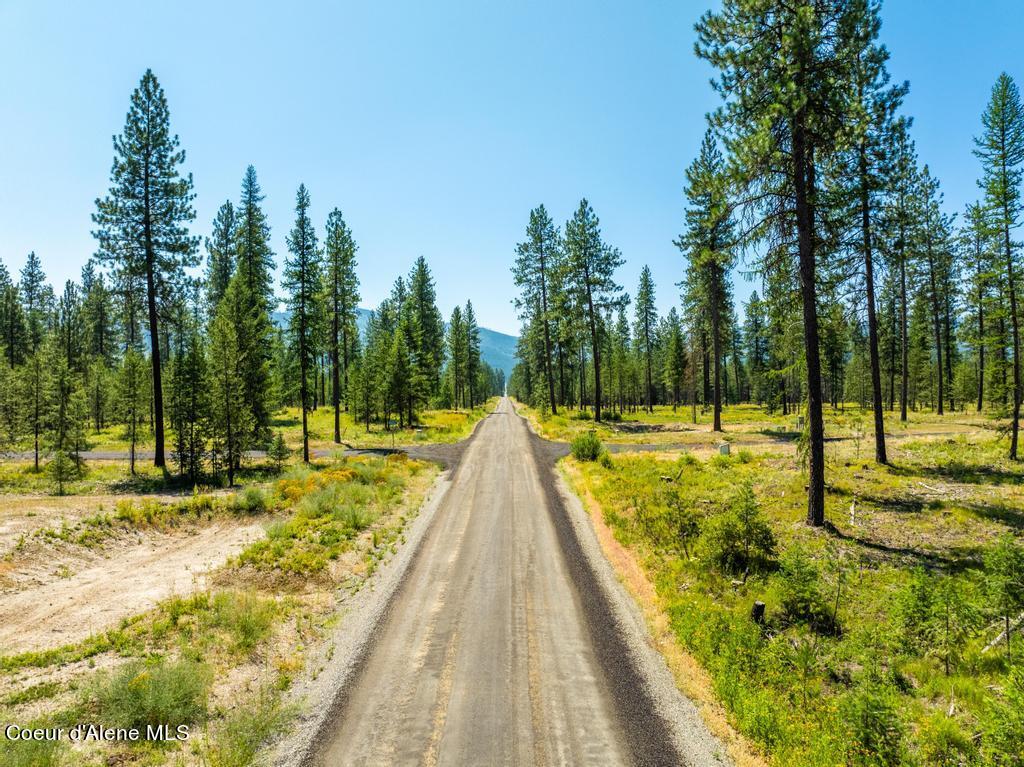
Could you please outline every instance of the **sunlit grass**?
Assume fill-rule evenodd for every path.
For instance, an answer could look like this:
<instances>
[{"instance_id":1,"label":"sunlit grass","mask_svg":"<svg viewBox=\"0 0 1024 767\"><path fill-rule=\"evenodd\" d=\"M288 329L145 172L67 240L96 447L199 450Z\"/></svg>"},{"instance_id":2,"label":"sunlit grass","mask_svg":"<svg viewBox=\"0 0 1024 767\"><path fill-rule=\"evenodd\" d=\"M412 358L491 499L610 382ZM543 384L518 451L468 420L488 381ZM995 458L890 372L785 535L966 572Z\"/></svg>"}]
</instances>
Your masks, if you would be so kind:
<instances>
[{"instance_id":1,"label":"sunlit grass","mask_svg":"<svg viewBox=\"0 0 1024 767\"><path fill-rule=\"evenodd\" d=\"M806 479L796 455L781 446L702 459L695 453L617 454L607 463L566 461L565 472L584 498L592 497L617 540L631 551L648 573L677 641L709 671L734 726L771 754L776 765L829 765L859 761L858 749L882 732L893 734L906 763L977 764L979 731L1001 726L996 713L1008 681L1005 653L982 650L999 629L985 592L984 555L1002 532L1024 530L1024 465L1005 460L1006 443L977 418L963 420L974 427L965 433L933 435L938 418L920 416L907 427L911 436L893 447L893 467L875 465L868 437L858 453L852 440L828 444L826 514L831 531L806 527ZM684 521L696 517L698 530L709 530L746 482L751 484L778 543L779 563L796 550L810 561L811 587L781 567L747 574L722 572L712 561L702 534L687 542L681 536ZM946 676L939 632L926 642L908 638L915 621L905 617L918 601L914 591L919 572L932 584L947 576L959 583L967 607L984 618L972 628ZM820 631L786 611L796 589L814 589L800 598L818 600L829 619L836 604L837 631ZM757 600L767 604L764 628L749 619Z\"/></svg>"}]
</instances>

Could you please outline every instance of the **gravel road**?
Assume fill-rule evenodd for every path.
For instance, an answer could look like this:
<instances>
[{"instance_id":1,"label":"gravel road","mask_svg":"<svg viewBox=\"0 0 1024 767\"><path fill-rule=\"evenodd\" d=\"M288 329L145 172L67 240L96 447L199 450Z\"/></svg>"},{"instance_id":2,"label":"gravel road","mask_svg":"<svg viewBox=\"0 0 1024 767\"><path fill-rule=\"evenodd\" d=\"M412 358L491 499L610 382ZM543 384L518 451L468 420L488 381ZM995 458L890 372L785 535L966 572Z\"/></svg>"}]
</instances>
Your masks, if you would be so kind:
<instances>
[{"instance_id":1,"label":"gravel road","mask_svg":"<svg viewBox=\"0 0 1024 767\"><path fill-rule=\"evenodd\" d=\"M367 633L363 642L344 636L340 642L356 648L319 713L309 723L308 748L292 752L295 763L314 765L726 765L725 750L706 729L692 705L679 694L663 661L650 647L643 624L600 552L582 508L568 501L552 467L560 448L535 437L505 398L481 425L459 459L450 482L422 535L408 542L417 548L404 565L394 590L382 589L386 601L372 622L356 621L356 630Z\"/></svg>"}]
</instances>

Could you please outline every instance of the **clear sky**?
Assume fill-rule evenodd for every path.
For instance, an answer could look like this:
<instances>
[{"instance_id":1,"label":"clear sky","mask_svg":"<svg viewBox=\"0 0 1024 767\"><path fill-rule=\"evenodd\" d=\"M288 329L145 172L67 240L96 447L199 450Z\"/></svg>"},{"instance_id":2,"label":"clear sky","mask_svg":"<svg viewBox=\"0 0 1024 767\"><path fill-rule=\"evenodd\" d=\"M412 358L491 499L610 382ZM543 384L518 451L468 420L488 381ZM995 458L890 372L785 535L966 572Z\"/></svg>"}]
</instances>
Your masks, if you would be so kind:
<instances>
[{"instance_id":1,"label":"clear sky","mask_svg":"<svg viewBox=\"0 0 1024 767\"><path fill-rule=\"evenodd\" d=\"M307 183L320 231L331 207L341 208L358 241L364 305L372 307L385 296L393 279L423 253L434 270L442 312L471 297L482 325L514 334L517 330L509 266L531 207L543 202L560 223L586 195L601 219L606 240L620 248L627 261L619 280L633 294L642 264L652 265L662 312L676 302L684 261L671 242L681 229L683 172L699 146L706 112L718 103L707 82L712 72L693 56L693 23L710 4L701 0L658 2L352 2L65 2L0 0L0 258L15 275L34 249L56 289L75 277L95 246L90 231L95 198L105 193L112 156L110 137L121 130L131 91L149 66L163 83L197 191L195 231L206 236L216 209L227 197L236 200L246 164L256 165L281 265L298 183ZM942 181L951 212L977 195L971 142L993 81L1002 69L1024 81L1024 10L1018 0L888 0L883 7L883 39L890 48L893 79L912 81L905 111L914 116L919 154Z\"/></svg>"}]
</instances>

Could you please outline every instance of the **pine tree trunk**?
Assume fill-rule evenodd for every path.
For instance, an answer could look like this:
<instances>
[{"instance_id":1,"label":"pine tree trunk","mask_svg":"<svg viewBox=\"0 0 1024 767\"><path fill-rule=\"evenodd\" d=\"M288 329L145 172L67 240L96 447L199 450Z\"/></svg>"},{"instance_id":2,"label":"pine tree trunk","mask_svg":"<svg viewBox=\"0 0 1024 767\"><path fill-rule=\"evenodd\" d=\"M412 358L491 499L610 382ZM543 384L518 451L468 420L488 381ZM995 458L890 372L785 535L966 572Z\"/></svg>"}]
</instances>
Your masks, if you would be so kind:
<instances>
[{"instance_id":1,"label":"pine tree trunk","mask_svg":"<svg viewBox=\"0 0 1024 767\"><path fill-rule=\"evenodd\" d=\"M908 340L907 293L907 281L905 255L905 246L903 242L901 232L900 259L901 324L901 356L901 421L906 422L908 418L907 414L908 396L908 361L909 357Z\"/></svg>"},{"instance_id":2,"label":"pine tree trunk","mask_svg":"<svg viewBox=\"0 0 1024 767\"><path fill-rule=\"evenodd\" d=\"M153 419L155 444L154 449L154 467L165 467L163 407L161 368L161 353L159 340L155 277L155 254L152 233L149 169L147 157L144 173L144 235L148 314L149 320L153 385Z\"/></svg>"},{"instance_id":3,"label":"pine tree trunk","mask_svg":"<svg viewBox=\"0 0 1024 767\"><path fill-rule=\"evenodd\" d=\"M711 264L711 316L712 350L714 371L713 392L713 431L722 431L721 418L722 401L721 392L721 356L720 343L721 327L719 292L720 275L717 264Z\"/></svg>"},{"instance_id":4,"label":"pine tree trunk","mask_svg":"<svg viewBox=\"0 0 1024 767\"><path fill-rule=\"evenodd\" d=\"M340 381L341 383L339 344L339 308L337 297L335 294L331 339L332 343L331 350L332 380L332 402L334 410L334 441L337 445L341 442L340 427Z\"/></svg>"},{"instance_id":5,"label":"pine tree trunk","mask_svg":"<svg viewBox=\"0 0 1024 767\"><path fill-rule=\"evenodd\" d=\"M983 290L979 279L978 300L978 357L979 361L978 366L977 401L977 411L981 412L983 408L984 388L984 371L985 361L984 357L985 351L984 335L985 331L984 327Z\"/></svg>"},{"instance_id":6,"label":"pine tree trunk","mask_svg":"<svg viewBox=\"0 0 1024 767\"><path fill-rule=\"evenodd\" d=\"M1011 437L1009 456L1010 460L1016 460L1018 453L1018 439L1021 403L1020 339L1015 282L1013 267L1012 248L1008 223L1009 219L1009 211L1004 204L1004 223L1003 227L1005 255L1007 267L1007 285L1010 303L1013 357L1013 391Z\"/></svg>"},{"instance_id":7,"label":"pine tree trunk","mask_svg":"<svg viewBox=\"0 0 1024 767\"><path fill-rule=\"evenodd\" d=\"M936 371L937 375L937 415L944 415L943 404L944 393L943 384L943 361L942 342L937 289L936 285L934 261L932 251L930 236L927 245L930 289L931 295L934 335L937 359Z\"/></svg>"},{"instance_id":8,"label":"pine tree trunk","mask_svg":"<svg viewBox=\"0 0 1024 767\"><path fill-rule=\"evenodd\" d=\"M869 346L872 388L872 402L874 421L876 463L887 464L885 439L877 324L872 253L872 238L866 149L862 141L859 149L860 155L862 232L865 264L865 282L869 337Z\"/></svg>"},{"instance_id":9,"label":"pine tree trunk","mask_svg":"<svg viewBox=\"0 0 1024 767\"><path fill-rule=\"evenodd\" d=\"M792 152L793 156L800 281L802 302L808 389L809 454L808 501L807 522L813 526L823 526L825 519L824 445L819 337L817 309L814 228L812 202L814 197L813 158L806 140L803 114L798 114L794 124Z\"/></svg>"},{"instance_id":10,"label":"pine tree trunk","mask_svg":"<svg viewBox=\"0 0 1024 767\"><path fill-rule=\"evenodd\" d=\"M952 360L951 321L950 296L951 289L946 281L943 304L944 316L943 320L944 330L944 341L946 374L945 379L950 413L956 413L955 394Z\"/></svg>"}]
</instances>

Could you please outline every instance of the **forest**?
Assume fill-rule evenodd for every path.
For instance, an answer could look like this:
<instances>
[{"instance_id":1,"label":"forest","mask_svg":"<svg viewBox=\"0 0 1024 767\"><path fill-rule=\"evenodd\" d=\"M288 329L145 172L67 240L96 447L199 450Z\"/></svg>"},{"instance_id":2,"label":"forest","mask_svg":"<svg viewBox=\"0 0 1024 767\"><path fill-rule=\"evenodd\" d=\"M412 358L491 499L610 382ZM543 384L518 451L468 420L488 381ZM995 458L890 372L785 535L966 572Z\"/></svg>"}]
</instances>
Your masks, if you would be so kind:
<instances>
[{"instance_id":1,"label":"forest","mask_svg":"<svg viewBox=\"0 0 1024 767\"><path fill-rule=\"evenodd\" d=\"M296 732L330 739L355 722L374 752L456 764L470 745L528 745L537 763L569 762L607 714L608 746L661 746L653 694L695 704L689 735L707 732L718 760L741 767L1024 767L1024 466L1020 454L1024 102L1011 71L986 73L961 158L974 168L962 211L949 204L910 100L885 42L880 0L720 0L691 27L694 57L713 72L714 103L674 174L676 218L658 230L672 270L608 236L617 213L589 183L556 201L548 184L519 199L500 255L521 329L512 373L486 362L476 308L493 296L462 296L449 311L426 256L408 256L385 298L366 315L358 223L337 209L315 222L308 187L298 182L277 253L255 164L246 166L209 225L197 224L195 183L162 86L148 69L134 90L92 213L93 254L28 253L23 269L0 269L0 720L47 728L91 721L127 728L165 721L193 727L191 742L44 743L0 737L0 763L21 766L144 764L212 767L316 762L313 751L288 750ZM57 286L46 275L71 259L82 276ZM645 652L665 679L638 671ZM362 222L368 252L374 225Z\"/></svg>"},{"instance_id":2,"label":"forest","mask_svg":"<svg viewBox=\"0 0 1024 767\"><path fill-rule=\"evenodd\" d=\"M339 209L331 210L321 234L309 215L310 192L301 184L295 196L295 220L288 234L281 296L276 292L269 223L261 207L264 197L253 165L245 170L237 203L227 199L217 212L209 237L194 235L193 184L178 137L172 133L167 99L153 72L147 71L132 96L123 131L116 139L108 195L97 200L93 218L97 251L84 265L79 283L68 281L59 294L48 284L41 258L31 252L17 279L0 263L0 318L4 364L0 373L0 437L7 452L30 452L33 471L47 471L59 488L83 475L90 440L106 430L120 430L134 475L138 443L151 443L152 463L190 485L209 480L231 483L246 457L255 452L282 455L297 447L306 463L310 460L308 416L324 408L333 414L333 443L342 443L342 413L365 428L413 429L425 408L472 409L504 389L504 375L481 360L479 331L471 301L454 309L448 322L439 314L430 267L421 255L371 316L364 335L358 329L355 314L360 300L356 239ZM301 445L289 445L275 425L275 414L296 407L301 421ZM280 324L274 320L283 297L287 309Z\"/></svg>"},{"instance_id":3,"label":"forest","mask_svg":"<svg viewBox=\"0 0 1024 767\"><path fill-rule=\"evenodd\" d=\"M723 405L754 402L768 413L805 413L809 464L808 521L824 524L823 408L871 410L876 461L887 463L883 413L933 412L937 415L984 411L1005 420L1008 457L1017 460L1021 397L1016 233L1022 221L1021 185L1024 172L1024 111L1018 86L1005 72L995 82L975 139L979 197L958 216L945 212L940 183L914 149L913 118L900 110L910 83L892 83L886 64L889 52L877 41L881 13L874 3L836 4L808 25L791 29L785 12L762 13L759 4L736 2L700 21L697 54L721 71L716 86L725 103L710 116L701 149L685 173L685 220L675 244L681 253L680 304L659 317L652 271L645 266L632 298L615 279L623 254L602 238L599 219L585 198L562 228L555 225L543 205L532 210L513 270L521 319L520 363L509 380L509 393L546 412L590 409L596 422L663 405L711 412L715 430L720 432ZM733 277L738 268L761 284L740 307L733 298ZM778 31L779 45L763 42L767 30ZM768 98L781 88L788 98Z\"/></svg>"},{"instance_id":4,"label":"forest","mask_svg":"<svg viewBox=\"0 0 1024 767\"><path fill-rule=\"evenodd\" d=\"M539 433L572 446L560 472L586 505L610 557L631 563L621 570L680 686L746 738L729 751L736 763L794 765L1021 765L1024 752L1024 674L1020 663L1024 604L1024 558L1019 437L1021 400L1019 275L1024 173L1024 106L1015 80L1005 72L995 77L972 138L977 184L964 211L948 210L939 179L916 148L914 119L903 107L911 85L891 76L879 2L724 2L697 22L695 55L712 67L719 106L707 115L706 131L681 179L677 283L658 286L646 265L631 295L617 273L628 258L603 236L597 213L585 198L561 227L539 206L532 210L512 269L522 330L509 390ZM656 298L678 291L666 313ZM752 281L750 297L735 298Z\"/></svg>"}]
</instances>

